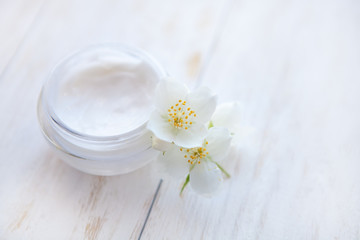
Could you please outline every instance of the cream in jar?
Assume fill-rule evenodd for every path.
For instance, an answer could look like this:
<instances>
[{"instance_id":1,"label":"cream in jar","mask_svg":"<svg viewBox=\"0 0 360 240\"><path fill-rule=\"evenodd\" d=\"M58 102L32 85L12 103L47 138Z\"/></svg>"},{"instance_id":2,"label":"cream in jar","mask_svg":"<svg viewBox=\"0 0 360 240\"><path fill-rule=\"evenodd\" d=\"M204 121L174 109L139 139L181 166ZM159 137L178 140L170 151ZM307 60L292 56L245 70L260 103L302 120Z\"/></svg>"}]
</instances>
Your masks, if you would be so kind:
<instances>
[{"instance_id":1,"label":"cream in jar","mask_svg":"<svg viewBox=\"0 0 360 240\"><path fill-rule=\"evenodd\" d=\"M143 51L136 49L114 44L105 44L91 47L77 53L61 62L54 70L44 86L39 100L38 113L40 125L46 138L66 162L78 169L89 173L101 175L111 175L125 173L136 169L144 165L154 157L151 148L150 134L146 128L146 123L152 110L152 101L155 88L159 80L167 75L157 62Z\"/></svg>"},{"instance_id":2,"label":"cream in jar","mask_svg":"<svg viewBox=\"0 0 360 240\"><path fill-rule=\"evenodd\" d=\"M94 51L79 64L73 66L69 72L65 75L63 81L59 87L54 100L54 106L57 110L57 116L68 126L74 130L88 135L99 136L108 136L121 134L136 128L147 120L152 106L151 106L153 91L157 82L157 74L147 62L141 59L121 53L117 53L110 49L99 49Z\"/></svg>"}]
</instances>

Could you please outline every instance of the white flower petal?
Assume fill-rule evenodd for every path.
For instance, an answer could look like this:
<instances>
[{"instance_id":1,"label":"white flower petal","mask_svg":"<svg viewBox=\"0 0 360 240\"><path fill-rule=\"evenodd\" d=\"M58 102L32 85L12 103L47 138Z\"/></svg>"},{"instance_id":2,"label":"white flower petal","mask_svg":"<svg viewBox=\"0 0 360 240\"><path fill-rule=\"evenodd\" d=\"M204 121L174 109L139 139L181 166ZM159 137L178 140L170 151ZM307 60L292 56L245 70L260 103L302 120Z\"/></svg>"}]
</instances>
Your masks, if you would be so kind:
<instances>
[{"instance_id":1,"label":"white flower petal","mask_svg":"<svg viewBox=\"0 0 360 240\"><path fill-rule=\"evenodd\" d=\"M243 109L242 105L238 102L227 102L229 103L224 103L218 106L215 111L211 120L214 126L219 127L225 127L229 129L231 133L238 134L239 134L241 118L242 116L242 109Z\"/></svg>"},{"instance_id":2,"label":"white flower petal","mask_svg":"<svg viewBox=\"0 0 360 240\"><path fill-rule=\"evenodd\" d=\"M185 99L189 91L187 87L182 83L177 81L167 80L163 80L159 82L155 91L155 107L161 112L166 112L169 107L173 104L177 103L179 99L183 100Z\"/></svg>"},{"instance_id":3,"label":"white flower petal","mask_svg":"<svg viewBox=\"0 0 360 240\"><path fill-rule=\"evenodd\" d=\"M172 143L165 141L164 141L160 139L155 136L152 136L152 148L153 148L160 151L166 151L170 150L171 146L172 148Z\"/></svg>"},{"instance_id":4,"label":"white flower petal","mask_svg":"<svg viewBox=\"0 0 360 240\"><path fill-rule=\"evenodd\" d=\"M202 164L197 164L190 173L190 184L195 191L200 194L206 196L210 196L214 194L219 188L223 180L222 174L220 169L213 163L209 161L204 161L200 163Z\"/></svg>"},{"instance_id":5,"label":"white flower petal","mask_svg":"<svg viewBox=\"0 0 360 240\"><path fill-rule=\"evenodd\" d=\"M188 163L186 158L184 158L184 152L180 151L179 147L173 144L172 145L172 146L168 151L164 153L160 153L158 159L159 161L165 169L167 173L176 178L183 178L188 174L189 170L189 163Z\"/></svg>"},{"instance_id":6,"label":"white flower petal","mask_svg":"<svg viewBox=\"0 0 360 240\"><path fill-rule=\"evenodd\" d=\"M207 151L212 160L218 162L222 160L223 158L227 156L231 143L232 138L228 129L227 128L217 127L211 127L209 131L208 135L205 140L209 143L206 146Z\"/></svg>"},{"instance_id":7,"label":"white flower petal","mask_svg":"<svg viewBox=\"0 0 360 240\"><path fill-rule=\"evenodd\" d=\"M202 146L203 141L205 137L207 134L207 130L204 124L194 123L186 130L183 129L178 131L178 132L174 140L174 143L182 147L189 148L198 147Z\"/></svg>"},{"instance_id":8,"label":"white flower petal","mask_svg":"<svg viewBox=\"0 0 360 240\"><path fill-rule=\"evenodd\" d=\"M204 123L210 120L216 108L217 101L217 97L209 88L205 87L201 87L196 90L192 92L188 95L187 101L188 101L190 107L195 111L196 115L196 121L201 122L199 123Z\"/></svg>"},{"instance_id":9,"label":"white flower petal","mask_svg":"<svg viewBox=\"0 0 360 240\"><path fill-rule=\"evenodd\" d=\"M152 113L147 124L147 128L154 133L155 136L160 139L169 142L173 142L175 134L174 129L160 114L157 110L156 110L152 112Z\"/></svg>"}]
</instances>

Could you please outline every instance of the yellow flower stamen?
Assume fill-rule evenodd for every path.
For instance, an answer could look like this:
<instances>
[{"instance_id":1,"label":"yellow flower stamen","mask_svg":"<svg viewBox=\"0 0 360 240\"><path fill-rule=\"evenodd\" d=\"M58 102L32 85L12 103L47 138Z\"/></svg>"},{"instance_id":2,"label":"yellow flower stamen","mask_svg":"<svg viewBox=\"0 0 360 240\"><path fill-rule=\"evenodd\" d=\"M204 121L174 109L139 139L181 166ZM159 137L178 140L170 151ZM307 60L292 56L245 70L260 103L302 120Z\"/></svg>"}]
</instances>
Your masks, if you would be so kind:
<instances>
[{"instance_id":1,"label":"yellow flower stamen","mask_svg":"<svg viewBox=\"0 0 360 240\"><path fill-rule=\"evenodd\" d=\"M178 129L188 130L193 123L193 121L189 121L187 120L192 120L192 118L196 117L196 114L194 110L193 110L189 107L186 108L186 101L181 100L180 98L176 103L176 104L171 106L168 110L168 122L173 126ZM181 104L185 106L185 107L179 107L179 104Z\"/></svg>"},{"instance_id":2,"label":"yellow flower stamen","mask_svg":"<svg viewBox=\"0 0 360 240\"><path fill-rule=\"evenodd\" d=\"M201 159L205 159L209 153L210 152L206 152L206 148L204 147L198 147L196 148L186 149L186 152L190 154L185 154L184 157L185 158L187 159L188 163L193 164L195 163L199 164L201 163ZM183 148L180 148L180 151L183 151Z\"/></svg>"}]
</instances>

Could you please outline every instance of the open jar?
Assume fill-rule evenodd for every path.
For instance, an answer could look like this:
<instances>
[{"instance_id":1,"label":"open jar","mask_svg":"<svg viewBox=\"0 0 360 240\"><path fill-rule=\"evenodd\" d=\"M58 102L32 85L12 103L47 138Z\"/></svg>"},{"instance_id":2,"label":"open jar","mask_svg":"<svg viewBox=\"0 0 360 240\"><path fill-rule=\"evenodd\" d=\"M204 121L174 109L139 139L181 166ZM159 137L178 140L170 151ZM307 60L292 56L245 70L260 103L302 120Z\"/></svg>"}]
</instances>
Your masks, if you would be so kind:
<instances>
[{"instance_id":1,"label":"open jar","mask_svg":"<svg viewBox=\"0 0 360 240\"><path fill-rule=\"evenodd\" d=\"M39 97L38 106L38 117L41 128L45 137L61 159L73 167L81 171L97 175L112 175L128 173L145 165L155 158L159 153L151 148L151 134L146 128L146 124L152 110L152 101L157 82L168 75L163 68L150 56L143 51L138 49L116 44L104 44L90 47L78 52L64 60L56 66L45 83Z\"/></svg>"}]
</instances>

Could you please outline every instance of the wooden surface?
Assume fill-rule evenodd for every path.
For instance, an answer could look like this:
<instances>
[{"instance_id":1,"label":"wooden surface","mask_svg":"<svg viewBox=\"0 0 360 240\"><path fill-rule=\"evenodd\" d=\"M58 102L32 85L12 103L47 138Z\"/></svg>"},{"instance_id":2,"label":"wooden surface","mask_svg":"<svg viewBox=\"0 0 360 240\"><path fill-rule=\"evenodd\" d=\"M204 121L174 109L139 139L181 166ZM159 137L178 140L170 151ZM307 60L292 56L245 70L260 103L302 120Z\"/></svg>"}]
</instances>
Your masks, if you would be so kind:
<instances>
[{"instance_id":1,"label":"wooden surface","mask_svg":"<svg viewBox=\"0 0 360 240\"><path fill-rule=\"evenodd\" d=\"M0 239L138 239L142 230L142 239L360 239L360 25L360 2L348 0L287 1L283 0L171 1L58 0L50 1L30 0L0 1L0 228ZM239 100L245 105L243 124L257 128L256 134L234 149L225 165L233 177L226 181L220 194L212 199L201 198L188 189L181 199L178 195L180 184L160 174L154 163L131 174L113 177L97 177L78 172L55 157L41 135L36 118L36 102L41 86L50 70L61 58L82 47L101 42L120 42L142 47L158 59L174 77L192 84L198 79L218 92L221 101ZM165 177L145 226L143 226L161 177Z\"/></svg>"}]
</instances>

